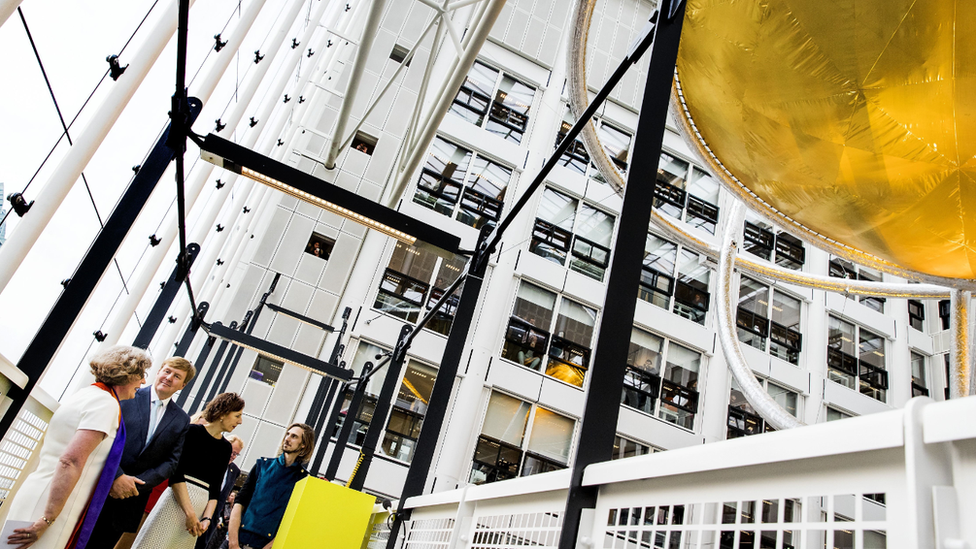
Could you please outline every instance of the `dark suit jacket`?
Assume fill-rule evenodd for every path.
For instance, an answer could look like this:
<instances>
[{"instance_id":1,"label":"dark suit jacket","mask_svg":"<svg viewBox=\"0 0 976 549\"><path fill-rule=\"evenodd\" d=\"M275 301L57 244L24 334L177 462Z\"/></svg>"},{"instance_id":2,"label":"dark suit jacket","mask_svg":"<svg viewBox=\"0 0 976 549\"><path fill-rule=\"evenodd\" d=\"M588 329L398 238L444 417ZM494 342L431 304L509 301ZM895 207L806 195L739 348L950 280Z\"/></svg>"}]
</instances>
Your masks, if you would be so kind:
<instances>
[{"instance_id":1,"label":"dark suit jacket","mask_svg":"<svg viewBox=\"0 0 976 549\"><path fill-rule=\"evenodd\" d=\"M113 521L125 531L134 532L138 525L152 489L172 475L180 459L184 439L189 423L189 416L171 399L152 439L146 444L149 423L151 388L145 387L137 391L133 399L121 401L121 407L126 429L126 439L121 462L115 478L125 474L135 476L146 483L138 486L139 496L122 500L107 499L106 503L117 515Z\"/></svg>"},{"instance_id":2,"label":"dark suit jacket","mask_svg":"<svg viewBox=\"0 0 976 549\"><path fill-rule=\"evenodd\" d=\"M198 542L196 546L199 549L210 545L212 537L218 534L222 536L226 535L226 529L218 533L218 520L222 515L226 506L227 499L233 489L237 479L241 472L240 468L231 462L228 467L224 477L224 483L216 506L211 524L206 534L200 538L206 540L206 544L202 545Z\"/></svg>"}]
</instances>

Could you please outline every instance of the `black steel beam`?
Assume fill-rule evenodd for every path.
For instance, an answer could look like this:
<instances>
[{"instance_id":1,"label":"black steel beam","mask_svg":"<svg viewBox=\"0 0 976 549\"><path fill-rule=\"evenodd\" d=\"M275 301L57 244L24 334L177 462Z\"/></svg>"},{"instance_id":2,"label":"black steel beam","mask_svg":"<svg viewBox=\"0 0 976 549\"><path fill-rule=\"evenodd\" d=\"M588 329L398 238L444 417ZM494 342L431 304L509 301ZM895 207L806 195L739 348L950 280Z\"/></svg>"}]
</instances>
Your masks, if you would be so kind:
<instances>
[{"instance_id":1,"label":"black steel beam","mask_svg":"<svg viewBox=\"0 0 976 549\"><path fill-rule=\"evenodd\" d=\"M184 278L179 258L177 258L177 265L166 282L144 322L132 345L144 349L148 348L168 310L180 290ZM200 250L200 246L194 242L187 246L187 259L189 267L197 256Z\"/></svg>"},{"instance_id":2,"label":"black steel beam","mask_svg":"<svg viewBox=\"0 0 976 549\"><path fill-rule=\"evenodd\" d=\"M684 12L684 0L662 0L655 33L627 183L617 229L617 237L607 283L607 290L588 385L572 470L559 544L560 549L576 548L582 511L596 507L598 487L582 485L584 470L589 465L611 459L634 316L647 234L653 203L653 193L663 140Z\"/></svg>"},{"instance_id":3,"label":"black steel beam","mask_svg":"<svg viewBox=\"0 0 976 549\"><path fill-rule=\"evenodd\" d=\"M354 391L343 424L337 437L337 441L331 457L329 465L324 476L330 481L334 479L337 472L349 437L352 431L352 427L355 422L365 391L366 384L364 380L373 367L373 362L366 362L361 373L361 378ZM337 399L340 406L344 398L343 394L338 394Z\"/></svg>"},{"instance_id":4,"label":"black steel beam","mask_svg":"<svg viewBox=\"0 0 976 549\"><path fill-rule=\"evenodd\" d=\"M379 441L379 435L385 429L390 413L392 404L400 384L400 376L405 360L405 352L403 348L412 329L410 325L403 325L398 340L397 349L393 352L391 360L367 430L366 436L361 448L361 452L359 460L348 483L348 487L357 490L361 490L363 486ZM366 386L365 379L360 384Z\"/></svg>"},{"instance_id":5,"label":"black steel beam","mask_svg":"<svg viewBox=\"0 0 976 549\"><path fill-rule=\"evenodd\" d=\"M201 384L196 393L195 397L187 411L190 415L194 414L200 407L210 385L218 371L220 362L226 352L229 342L223 339L218 347L217 352ZM230 329L236 329L237 325L236 320L230 324ZM210 339L216 339L212 335Z\"/></svg>"},{"instance_id":6,"label":"black steel beam","mask_svg":"<svg viewBox=\"0 0 976 549\"><path fill-rule=\"evenodd\" d=\"M325 323L306 316L300 313L279 306L271 303L267 303L266 306L271 310L277 313L283 314L304 323L321 329L330 333L334 331L333 327Z\"/></svg>"},{"instance_id":7,"label":"black steel beam","mask_svg":"<svg viewBox=\"0 0 976 549\"><path fill-rule=\"evenodd\" d=\"M240 174L242 166L272 179L279 181L301 192L331 203L400 231L449 252L457 252L460 244L460 238L455 235L335 185L212 134L208 134L201 145L202 151L220 159L216 163L229 170Z\"/></svg>"},{"instance_id":8,"label":"black steel beam","mask_svg":"<svg viewBox=\"0 0 976 549\"><path fill-rule=\"evenodd\" d=\"M181 390L177 400L178 405L183 408L189 396L194 385L202 374L203 366L206 362L217 338L210 336L205 342L194 364L197 368L196 376ZM208 302L204 302L200 304L202 306Z\"/></svg>"},{"instance_id":9,"label":"black steel beam","mask_svg":"<svg viewBox=\"0 0 976 549\"><path fill-rule=\"evenodd\" d=\"M241 347L250 349L265 355L272 356L283 362L291 364L324 376L333 377L342 381L349 381L352 377L352 371L348 369L343 369L314 357L300 353L296 351L224 326L217 322L210 326L209 331L210 335L230 341Z\"/></svg>"},{"instance_id":10,"label":"black steel beam","mask_svg":"<svg viewBox=\"0 0 976 549\"><path fill-rule=\"evenodd\" d=\"M13 400L0 422L0 433L6 433L19 413L30 393L46 369L64 340L103 274L111 262L132 225L143 208L164 172L178 152L166 145L171 128L167 128L157 141L96 237L46 318L18 362L17 367L29 377L23 388L13 385L7 395ZM195 119L203 104L196 98L189 98L191 119Z\"/></svg>"},{"instance_id":11,"label":"black steel beam","mask_svg":"<svg viewBox=\"0 0 976 549\"><path fill-rule=\"evenodd\" d=\"M195 314L192 318L174 352L174 356L184 357L197 333L202 324L202 320L209 310L209 302L201 302L198 306Z\"/></svg>"}]
</instances>

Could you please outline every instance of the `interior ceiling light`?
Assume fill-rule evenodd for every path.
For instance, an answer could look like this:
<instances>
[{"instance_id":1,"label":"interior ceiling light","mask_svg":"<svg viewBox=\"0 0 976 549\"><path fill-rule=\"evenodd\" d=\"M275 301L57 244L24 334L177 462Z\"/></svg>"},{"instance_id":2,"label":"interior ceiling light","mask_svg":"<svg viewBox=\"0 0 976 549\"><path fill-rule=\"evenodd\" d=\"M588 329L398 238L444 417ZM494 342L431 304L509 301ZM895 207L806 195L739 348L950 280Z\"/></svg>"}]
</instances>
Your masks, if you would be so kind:
<instances>
[{"instance_id":1,"label":"interior ceiling light","mask_svg":"<svg viewBox=\"0 0 976 549\"><path fill-rule=\"evenodd\" d=\"M204 140L201 150L201 158L217 166L254 180L289 195L392 237L407 244L413 245L419 240L450 252L457 252L460 245L459 237L377 203L357 194L209 133Z\"/></svg>"},{"instance_id":2,"label":"interior ceiling light","mask_svg":"<svg viewBox=\"0 0 976 549\"><path fill-rule=\"evenodd\" d=\"M293 350L227 327L218 321L209 326L209 335L228 341L237 345L256 352L265 357L276 361L293 365L320 375L331 377L345 382L352 379L354 372L350 369L345 369Z\"/></svg>"}]
</instances>

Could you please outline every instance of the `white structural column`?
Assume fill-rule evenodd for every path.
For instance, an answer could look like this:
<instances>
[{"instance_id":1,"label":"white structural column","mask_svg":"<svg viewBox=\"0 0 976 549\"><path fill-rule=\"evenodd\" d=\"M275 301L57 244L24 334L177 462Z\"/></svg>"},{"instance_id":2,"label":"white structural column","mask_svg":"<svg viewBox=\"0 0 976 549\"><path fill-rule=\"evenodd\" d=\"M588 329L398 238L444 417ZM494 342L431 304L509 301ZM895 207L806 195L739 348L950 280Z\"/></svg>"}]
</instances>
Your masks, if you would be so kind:
<instances>
[{"instance_id":1,"label":"white structural column","mask_svg":"<svg viewBox=\"0 0 976 549\"><path fill-rule=\"evenodd\" d=\"M951 354L950 358L951 365L949 385L951 399L961 398L969 395L972 379L972 367L970 357L969 319L972 296L971 292L960 290L953 290L950 299L951 311L950 342Z\"/></svg>"},{"instance_id":2,"label":"white structural column","mask_svg":"<svg viewBox=\"0 0 976 549\"><path fill-rule=\"evenodd\" d=\"M21 0L0 0L0 28L17 8L21 2Z\"/></svg>"},{"instance_id":3,"label":"white structural column","mask_svg":"<svg viewBox=\"0 0 976 549\"><path fill-rule=\"evenodd\" d=\"M336 159L343 141L343 135L351 110L356 98L359 86L366 64L380 21L386 0L372 0L372 2L357 50L356 57L348 79L339 111L328 154L325 164L328 169L334 169Z\"/></svg>"},{"instance_id":4,"label":"white structural column","mask_svg":"<svg viewBox=\"0 0 976 549\"><path fill-rule=\"evenodd\" d=\"M43 188L38 193L31 211L21 219L16 229L0 249L0 294L4 290L18 268L71 189L137 89L176 30L178 1L171 0L157 26L148 34L145 44L132 58L125 75L113 84L108 96L89 124L75 139L75 144L68 152Z\"/></svg>"},{"instance_id":5,"label":"white structural column","mask_svg":"<svg viewBox=\"0 0 976 549\"><path fill-rule=\"evenodd\" d=\"M437 102L432 107L431 114L417 141L412 148L404 151L408 156L408 160L398 178L395 186L391 192L388 205L396 205L414 172L419 166L443 119L455 99L450 91L459 89L466 78L505 3L505 0L483 0L488 2L487 8L475 27L468 30L472 40L466 44L453 72L442 88ZM445 14L443 20L446 26L449 22Z\"/></svg>"},{"instance_id":6,"label":"white structural column","mask_svg":"<svg viewBox=\"0 0 976 549\"><path fill-rule=\"evenodd\" d=\"M102 350L118 343L123 331L129 322L167 256L177 235L176 211L170 210L161 225L163 229L155 235L160 239L160 244L150 249L141 263L135 277L128 282L129 293L119 308L115 310L111 319L103 331L107 336L97 349ZM250 2L224 48L216 57L217 61L210 69L200 86L189 95L199 98L206 104L234 57L233 53L237 51L265 3L265 0L255 0ZM202 191L212 169L212 165L208 163L199 163L185 186L186 211L191 211ZM191 237L190 242L200 242Z\"/></svg>"},{"instance_id":7,"label":"white structural column","mask_svg":"<svg viewBox=\"0 0 976 549\"><path fill-rule=\"evenodd\" d=\"M734 314L733 276L737 242L738 228L744 224L745 207L736 200L729 213L728 222L723 233L721 254L719 263L718 298L718 333L727 364L735 379L741 387L742 393L759 414L777 430L782 430L805 425L790 414L771 397L757 380L746 362L741 350L736 333Z\"/></svg>"}]
</instances>

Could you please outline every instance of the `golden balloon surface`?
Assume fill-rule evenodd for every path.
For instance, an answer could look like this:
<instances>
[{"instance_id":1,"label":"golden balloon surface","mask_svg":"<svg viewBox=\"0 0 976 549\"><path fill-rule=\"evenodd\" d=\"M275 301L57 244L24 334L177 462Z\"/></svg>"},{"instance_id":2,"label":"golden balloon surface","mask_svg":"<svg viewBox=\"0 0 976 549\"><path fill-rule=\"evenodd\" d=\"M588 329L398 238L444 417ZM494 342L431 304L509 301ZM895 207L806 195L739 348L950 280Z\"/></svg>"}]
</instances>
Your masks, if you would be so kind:
<instances>
[{"instance_id":1,"label":"golden balloon surface","mask_svg":"<svg viewBox=\"0 0 976 549\"><path fill-rule=\"evenodd\" d=\"M700 150L711 152L716 173L724 169L769 206L812 231L915 271L947 277L976 278L976 14L975 0L688 0L678 61L678 79L686 110L684 115L700 134ZM739 185L727 174L717 173L729 183Z\"/></svg>"}]
</instances>

